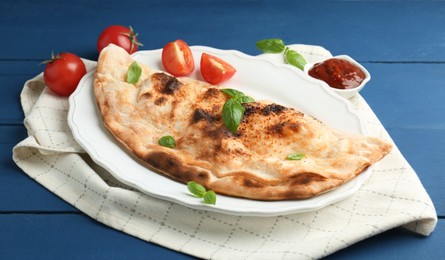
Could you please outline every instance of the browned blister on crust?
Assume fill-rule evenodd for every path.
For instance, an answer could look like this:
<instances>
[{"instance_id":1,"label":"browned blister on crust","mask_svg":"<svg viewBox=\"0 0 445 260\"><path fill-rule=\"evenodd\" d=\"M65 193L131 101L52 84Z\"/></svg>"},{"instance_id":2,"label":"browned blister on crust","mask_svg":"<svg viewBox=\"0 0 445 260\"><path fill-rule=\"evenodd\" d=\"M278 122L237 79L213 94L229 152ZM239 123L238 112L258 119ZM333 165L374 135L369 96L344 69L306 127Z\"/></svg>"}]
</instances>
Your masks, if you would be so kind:
<instances>
[{"instance_id":1,"label":"browned blister on crust","mask_svg":"<svg viewBox=\"0 0 445 260\"><path fill-rule=\"evenodd\" d=\"M229 97L216 86L188 78L176 78L162 71L153 71L143 64L139 64L143 71L140 80L134 85L125 82L127 70L133 60L125 51L111 44L101 52L94 82L94 91L105 126L125 148L151 169L170 178L183 183L193 180L220 194L259 200L282 200L310 198L339 186L355 177L390 152L392 145L388 142L372 137L344 133L330 128L318 120L294 109L269 102L255 102L243 104L245 111L243 119L236 133L229 132L222 119L222 107ZM167 148L159 145L157 140L166 135L174 136L176 143L176 148ZM306 155L300 160L286 160L287 154L300 153ZM148 171L147 174L157 174Z\"/></svg>"}]
</instances>

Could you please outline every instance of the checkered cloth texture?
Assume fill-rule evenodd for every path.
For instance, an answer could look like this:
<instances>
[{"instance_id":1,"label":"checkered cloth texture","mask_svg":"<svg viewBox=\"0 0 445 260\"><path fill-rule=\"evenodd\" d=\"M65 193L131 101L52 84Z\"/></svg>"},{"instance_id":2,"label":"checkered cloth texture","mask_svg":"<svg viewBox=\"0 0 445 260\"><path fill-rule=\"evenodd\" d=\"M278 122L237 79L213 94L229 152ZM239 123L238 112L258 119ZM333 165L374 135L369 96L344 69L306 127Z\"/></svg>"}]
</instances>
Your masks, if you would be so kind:
<instances>
[{"instance_id":1,"label":"checkered cloth texture","mask_svg":"<svg viewBox=\"0 0 445 260\"><path fill-rule=\"evenodd\" d=\"M113 228L147 241L193 256L212 259L310 259L323 257L357 242L396 227L401 227L425 236L433 231L437 222L437 217L434 206L416 174L395 145L392 152L376 164L369 180L351 197L318 210L309 212L271 217L236 216L193 209L149 196L116 180L112 175L94 163L76 142L67 123L68 99L54 95L45 86L42 73L25 83L21 96L21 102L25 116L25 123L29 136L13 148L13 160L31 178L90 217ZM364 99L359 95L347 102L352 102L371 135L391 140L388 134ZM327 50L317 46L291 45L290 47L300 52L308 62L316 62L332 56ZM263 55L279 62L283 62L279 55ZM95 62L84 60L89 70L95 67Z\"/></svg>"}]
</instances>

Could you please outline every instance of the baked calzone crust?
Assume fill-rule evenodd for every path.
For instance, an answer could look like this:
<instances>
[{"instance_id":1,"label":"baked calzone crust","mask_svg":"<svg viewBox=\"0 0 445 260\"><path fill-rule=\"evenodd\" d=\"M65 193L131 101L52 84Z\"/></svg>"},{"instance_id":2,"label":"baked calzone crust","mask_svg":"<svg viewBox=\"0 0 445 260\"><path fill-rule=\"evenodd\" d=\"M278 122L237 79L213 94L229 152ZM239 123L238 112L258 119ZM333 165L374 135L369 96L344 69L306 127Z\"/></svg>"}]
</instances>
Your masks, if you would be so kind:
<instances>
[{"instance_id":1,"label":"baked calzone crust","mask_svg":"<svg viewBox=\"0 0 445 260\"><path fill-rule=\"evenodd\" d=\"M259 200L275 200L306 199L330 190L352 179L390 152L392 146L389 142L373 137L349 134L330 128L312 116L300 112L293 108L285 107L275 103L257 101L243 104L245 111L243 119L235 133L231 132L223 123L222 114L223 105L230 97L221 91L219 87L200 81L188 78L176 78L162 71L154 71L143 64L138 64L142 69L142 75L136 84L126 83L127 70L134 61L126 51L114 45L110 45L101 52L94 81L94 91L105 126L126 149L137 157L139 161L154 171L180 182L187 182L193 180L220 194ZM158 144L158 140L165 135L173 136L176 142L175 148L168 148ZM305 156L298 160L287 160L287 156L296 152ZM155 174L148 170L146 174Z\"/></svg>"}]
</instances>

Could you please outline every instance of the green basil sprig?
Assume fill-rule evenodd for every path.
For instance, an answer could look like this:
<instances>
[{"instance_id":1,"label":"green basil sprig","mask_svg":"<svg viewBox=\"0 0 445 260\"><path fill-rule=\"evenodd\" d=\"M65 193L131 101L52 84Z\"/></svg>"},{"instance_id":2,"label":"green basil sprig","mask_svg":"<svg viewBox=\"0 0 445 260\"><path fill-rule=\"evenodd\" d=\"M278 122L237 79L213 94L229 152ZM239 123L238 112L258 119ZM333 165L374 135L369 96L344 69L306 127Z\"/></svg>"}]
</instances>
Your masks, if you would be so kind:
<instances>
[{"instance_id":1,"label":"green basil sprig","mask_svg":"<svg viewBox=\"0 0 445 260\"><path fill-rule=\"evenodd\" d=\"M282 39L273 38L271 39L266 39L256 42L256 47L260 50L266 53L282 53L285 49L285 45Z\"/></svg>"},{"instance_id":2,"label":"green basil sprig","mask_svg":"<svg viewBox=\"0 0 445 260\"><path fill-rule=\"evenodd\" d=\"M302 70L304 70L304 66L306 65L306 61L302 55L297 52L286 47L286 49L284 53L285 59L285 61L289 64L294 66Z\"/></svg>"},{"instance_id":3,"label":"green basil sprig","mask_svg":"<svg viewBox=\"0 0 445 260\"><path fill-rule=\"evenodd\" d=\"M170 148L174 148L176 145L175 139L171 136L169 135L165 135L167 136L163 136L158 140L158 144L162 146Z\"/></svg>"},{"instance_id":4,"label":"green basil sprig","mask_svg":"<svg viewBox=\"0 0 445 260\"><path fill-rule=\"evenodd\" d=\"M242 120L245 110L245 109L239 101L235 99L231 98L232 99L227 100L224 105L223 108L222 116L224 123L229 130L234 133L236 132Z\"/></svg>"},{"instance_id":5,"label":"green basil sprig","mask_svg":"<svg viewBox=\"0 0 445 260\"><path fill-rule=\"evenodd\" d=\"M288 155L287 155L286 159L289 160L300 160L304 158L305 156L305 154L299 153L293 153Z\"/></svg>"},{"instance_id":6,"label":"green basil sprig","mask_svg":"<svg viewBox=\"0 0 445 260\"><path fill-rule=\"evenodd\" d=\"M242 120L245 110L245 109L241 104L246 103L254 102L254 98L247 96L242 92L234 89L221 89L222 92L232 97L226 101L223 107L222 114L223 121L226 126L231 132L235 133L237 130Z\"/></svg>"},{"instance_id":7,"label":"green basil sprig","mask_svg":"<svg viewBox=\"0 0 445 260\"><path fill-rule=\"evenodd\" d=\"M139 80L142 73L142 69L141 68L135 60L130 66L127 72L127 82L131 84L136 84Z\"/></svg>"},{"instance_id":8,"label":"green basil sprig","mask_svg":"<svg viewBox=\"0 0 445 260\"><path fill-rule=\"evenodd\" d=\"M212 190L208 190L210 191L207 191L204 195L203 199L205 204L209 204L214 205L216 204L216 193Z\"/></svg>"},{"instance_id":9,"label":"green basil sprig","mask_svg":"<svg viewBox=\"0 0 445 260\"><path fill-rule=\"evenodd\" d=\"M266 53L283 53L284 51L284 58L287 64L289 64L303 70L305 65L306 65L306 61L302 55L286 46L283 40L275 38L271 38L273 39L267 39L256 42L256 47L260 50Z\"/></svg>"},{"instance_id":10,"label":"green basil sprig","mask_svg":"<svg viewBox=\"0 0 445 260\"><path fill-rule=\"evenodd\" d=\"M190 193L191 192L195 197L199 198L203 198L204 203L206 204L210 204L215 205L216 203L216 194L215 192L211 190L207 191L204 186L203 186L199 184L194 181L190 181L187 183L187 187Z\"/></svg>"}]
</instances>

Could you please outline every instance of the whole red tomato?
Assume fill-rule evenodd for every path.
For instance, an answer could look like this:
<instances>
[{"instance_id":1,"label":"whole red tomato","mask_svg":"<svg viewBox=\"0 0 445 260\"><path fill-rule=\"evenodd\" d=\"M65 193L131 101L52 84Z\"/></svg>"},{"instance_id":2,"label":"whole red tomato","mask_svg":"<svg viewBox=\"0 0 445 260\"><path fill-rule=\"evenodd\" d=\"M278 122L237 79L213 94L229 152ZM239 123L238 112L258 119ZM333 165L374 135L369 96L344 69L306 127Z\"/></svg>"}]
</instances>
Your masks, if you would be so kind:
<instances>
[{"instance_id":1,"label":"whole red tomato","mask_svg":"<svg viewBox=\"0 0 445 260\"><path fill-rule=\"evenodd\" d=\"M144 45L137 41L137 35L139 34L134 32L131 26L128 27L119 25L113 25L108 27L104 30L102 32L99 36L97 42L97 49L100 54L102 49L109 45L111 43L121 47L126 50L130 54L131 54L137 51L139 46L143 46Z\"/></svg>"},{"instance_id":2,"label":"whole red tomato","mask_svg":"<svg viewBox=\"0 0 445 260\"><path fill-rule=\"evenodd\" d=\"M68 96L73 93L82 77L86 74L86 69L85 65L81 59L74 54L70 53L61 53L57 55L52 54L51 60L45 61L46 65L44 72L44 80L46 85L55 93L62 96Z\"/></svg>"}]
</instances>

